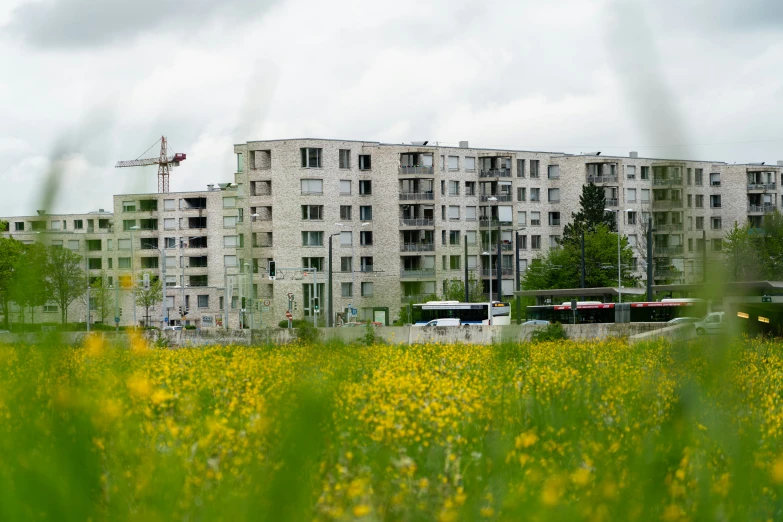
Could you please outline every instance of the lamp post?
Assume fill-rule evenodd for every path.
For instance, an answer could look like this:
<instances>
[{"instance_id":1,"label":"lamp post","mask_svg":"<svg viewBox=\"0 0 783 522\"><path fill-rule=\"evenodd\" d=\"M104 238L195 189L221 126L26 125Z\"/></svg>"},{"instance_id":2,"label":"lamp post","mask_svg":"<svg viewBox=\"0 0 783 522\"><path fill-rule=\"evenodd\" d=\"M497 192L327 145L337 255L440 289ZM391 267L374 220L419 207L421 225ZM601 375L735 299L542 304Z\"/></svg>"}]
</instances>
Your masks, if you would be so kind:
<instances>
[{"instance_id":1,"label":"lamp post","mask_svg":"<svg viewBox=\"0 0 783 522\"><path fill-rule=\"evenodd\" d=\"M329 234L328 255L328 311L327 309L328 319L327 323L328 327L334 326L333 301L333 267L332 263L333 257L333 236L340 236L340 232Z\"/></svg>"},{"instance_id":2,"label":"lamp post","mask_svg":"<svg viewBox=\"0 0 783 522\"><path fill-rule=\"evenodd\" d=\"M617 210L604 208L604 212L610 212L615 213L617 227L618 247L618 303L622 303L622 294L621 271L621 253L620 230L620 220L619 216L621 211L618 208ZM627 209L621 212L632 212L634 209Z\"/></svg>"},{"instance_id":3,"label":"lamp post","mask_svg":"<svg viewBox=\"0 0 783 522\"><path fill-rule=\"evenodd\" d=\"M136 291L135 268L134 243L134 236L133 232L141 228L138 226L130 227L131 241L131 261L132 283L133 316L134 328L138 325L137 319L136 300Z\"/></svg>"},{"instance_id":4,"label":"lamp post","mask_svg":"<svg viewBox=\"0 0 783 522\"><path fill-rule=\"evenodd\" d=\"M252 331L254 327L254 302L255 298L253 294L252 277L251 264L246 262L244 265L246 274L247 274L248 286L247 290L248 292L248 297L247 302L249 310L249 329ZM247 314L247 307L246 309L246 316Z\"/></svg>"},{"instance_id":5,"label":"lamp post","mask_svg":"<svg viewBox=\"0 0 783 522\"><path fill-rule=\"evenodd\" d=\"M518 232L526 230L526 227L521 227L514 230L515 252L516 259L515 260L515 289L517 293L521 290L520 269L519 252L520 254L519 236ZM521 299L519 295L516 295L515 302L516 300L517 318L517 325L521 324Z\"/></svg>"},{"instance_id":6,"label":"lamp post","mask_svg":"<svg viewBox=\"0 0 783 522\"><path fill-rule=\"evenodd\" d=\"M490 267L489 288L489 324L492 325L492 314L491 316L492 308L492 278L491 269ZM481 254L488 256L488 266L492 267L491 266L491 256L490 252L486 251Z\"/></svg>"},{"instance_id":7,"label":"lamp post","mask_svg":"<svg viewBox=\"0 0 783 522\"><path fill-rule=\"evenodd\" d=\"M160 269L161 273L162 295L161 320L161 330L165 327L168 322L168 312L166 274L166 258L165 251L166 253L165 242L163 248L156 248L160 254L161 261L161 265Z\"/></svg>"},{"instance_id":8,"label":"lamp post","mask_svg":"<svg viewBox=\"0 0 783 522\"><path fill-rule=\"evenodd\" d=\"M502 258L501 249L501 237L499 209L498 210L498 223L496 239L497 246L496 269L498 302L502 299L501 259ZM498 203L498 198L493 196L488 198L488 202L493 203ZM491 219L490 220L489 236L490 240L489 243L491 248ZM490 280L492 276L490 270ZM489 217L491 218L491 212ZM490 259L490 265L491 263L491 257Z\"/></svg>"},{"instance_id":9,"label":"lamp post","mask_svg":"<svg viewBox=\"0 0 783 522\"><path fill-rule=\"evenodd\" d=\"M355 270L353 266L353 263L355 259L354 254L354 239L352 236L351 241L351 261L352 283L352 297L356 291L355 280ZM336 226L350 229L352 233L355 227L350 227L342 223L335 223ZM360 224L361 228L362 227L370 225L369 221Z\"/></svg>"}]
</instances>

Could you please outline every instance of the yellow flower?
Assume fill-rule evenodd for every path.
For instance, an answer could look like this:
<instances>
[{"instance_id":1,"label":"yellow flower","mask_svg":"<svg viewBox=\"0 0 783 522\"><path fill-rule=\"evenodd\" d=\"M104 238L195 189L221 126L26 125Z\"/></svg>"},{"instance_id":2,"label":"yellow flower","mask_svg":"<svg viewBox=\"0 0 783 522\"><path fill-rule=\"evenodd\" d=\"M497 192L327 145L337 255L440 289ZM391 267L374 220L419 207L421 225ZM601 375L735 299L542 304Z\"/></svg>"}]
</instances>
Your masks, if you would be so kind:
<instances>
[{"instance_id":1,"label":"yellow flower","mask_svg":"<svg viewBox=\"0 0 783 522\"><path fill-rule=\"evenodd\" d=\"M365 516L371 512L371 508L369 506L362 504L358 505L353 508L353 513L355 517L361 517Z\"/></svg>"}]
</instances>

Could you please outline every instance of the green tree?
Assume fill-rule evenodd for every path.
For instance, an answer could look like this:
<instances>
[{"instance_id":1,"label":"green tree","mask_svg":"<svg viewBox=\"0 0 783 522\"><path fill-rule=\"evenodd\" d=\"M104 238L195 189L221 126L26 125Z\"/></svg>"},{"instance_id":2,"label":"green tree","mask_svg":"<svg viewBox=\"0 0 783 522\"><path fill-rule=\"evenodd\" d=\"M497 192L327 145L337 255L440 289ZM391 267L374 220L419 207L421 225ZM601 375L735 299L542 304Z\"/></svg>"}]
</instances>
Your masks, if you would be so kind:
<instances>
[{"instance_id":1,"label":"green tree","mask_svg":"<svg viewBox=\"0 0 783 522\"><path fill-rule=\"evenodd\" d=\"M145 309L145 325L149 327L149 309L152 308L163 300L163 287L161 281L157 276L148 273L150 283L147 288L143 282L144 274L142 272L141 282L137 282L136 293L136 304Z\"/></svg>"},{"instance_id":2,"label":"green tree","mask_svg":"<svg viewBox=\"0 0 783 522\"><path fill-rule=\"evenodd\" d=\"M61 311L61 323L66 324L68 317L68 308L72 302L83 295L86 291L87 276L81 268L82 257L68 249L49 246L47 250L47 259L44 280L52 300L57 303Z\"/></svg>"},{"instance_id":3,"label":"green tree","mask_svg":"<svg viewBox=\"0 0 783 522\"><path fill-rule=\"evenodd\" d=\"M48 252L45 246L39 243L23 245L22 255L18 258L15 268L15 278L9 290L11 300L21 308L21 319L24 323L24 308L30 308L31 322L34 320L33 316L35 308L45 305L51 297L50 289L46 282L46 277Z\"/></svg>"},{"instance_id":4,"label":"green tree","mask_svg":"<svg viewBox=\"0 0 783 522\"><path fill-rule=\"evenodd\" d=\"M581 232L589 233L595 231L599 226L603 225L611 232L616 231L616 226L614 218L611 213L605 212L606 202L603 188L599 187L592 183L587 184L589 185L584 185L579 199L580 209L577 213L572 213L572 222L565 226L561 243L568 243L581 244Z\"/></svg>"},{"instance_id":5,"label":"green tree","mask_svg":"<svg viewBox=\"0 0 783 522\"><path fill-rule=\"evenodd\" d=\"M524 277L522 287L527 290L566 288L579 288L581 281L581 247L579 243L564 242L560 247L551 249L545 254L533 260ZM605 225L599 225L593 230L585 233L585 287L594 287L617 286L617 234L613 233ZM623 286L636 286L637 280L630 268L633 261L633 251L625 237L621 237L621 267Z\"/></svg>"},{"instance_id":6,"label":"green tree","mask_svg":"<svg viewBox=\"0 0 783 522\"><path fill-rule=\"evenodd\" d=\"M769 280L780 280L783 276L783 214L777 211L765 215L761 228L752 228L749 224L741 226L737 224L724 235L722 253L722 259L727 278L732 281L747 281L764 279Z\"/></svg>"},{"instance_id":7,"label":"green tree","mask_svg":"<svg viewBox=\"0 0 783 522\"><path fill-rule=\"evenodd\" d=\"M109 287L107 273L102 270L99 276L91 279L91 288L90 292L91 298L95 306L95 310L100 321L105 323L107 318L113 314L114 310L114 291Z\"/></svg>"},{"instance_id":8,"label":"green tree","mask_svg":"<svg viewBox=\"0 0 783 522\"><path fill-rule=\"evenodd\" d=\"M443 300L454 300L463 302L465 297L465 287L463 279L451 279L443 296ZM471 271L468 276L469 302L479 302L484 301L482 283L475 278L475 274Z\"/></svg>"},{"instance_id":9,"label":"green tree","mask_svg":"<svg viewBox=\"0 0 783 522\"><path fill-rule=\"evenodd\" d=\"M11 289L15 280L15 269L18 264L18 260L23 251L23 243L14 239L0 237L0 304L2 307L4 329L9 329L9 310L11 299Z\"/></svg>"},{"instance_id":10,"label":"green tree","mask_svg":"<svg viewBox=\"0 0 783 522\"><path fill-rule=\"evenodd\" d=\"M0 219L0 232L8 232L10 228L10 225L8 221Z\"/></svg>"}]
</instances>

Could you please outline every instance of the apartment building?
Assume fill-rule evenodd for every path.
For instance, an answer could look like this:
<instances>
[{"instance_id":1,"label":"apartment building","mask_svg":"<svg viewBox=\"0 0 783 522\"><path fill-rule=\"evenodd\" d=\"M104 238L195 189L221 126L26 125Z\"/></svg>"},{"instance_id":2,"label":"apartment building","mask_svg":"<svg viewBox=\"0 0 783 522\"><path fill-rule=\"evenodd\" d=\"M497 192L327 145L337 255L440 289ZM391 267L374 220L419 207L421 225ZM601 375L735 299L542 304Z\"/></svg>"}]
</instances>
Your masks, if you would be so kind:
<instances>
[{"instance_id":1,"label":"apartment building","mask_svg":"<svg viewBox=\"0 0 783 522\"><path fill-rule=\"evenodd\" d=\"M471 148L466 141L454 147L424 142L407 144L312 139L256 141L235 145L236 165L233 182L198 192L114 196L113 211L79 215L8 218L10 230L4 234L26 241L42 241L83 252L92 277L104 270L113 282L145 272L162 273L164 258L168 313L173 324L188 323L205 328L223 326L223 301L229 306L229 326L277 324L292 303L295 317L309 317L317 296L322 315L327 311L330 236L332 243L334 312L358 310L358 319L389 322L399 317L401 307L431 294L442 295L450 281L463 278L465 266L489 294L491 277L493 294L510 297L514 289L515 248L513 235L518 233L520 269L523 274L534 258L557 246L564 227L578 209L583 184L592 182L604 189L608 208L620 216L619 228L637 253L633 267L643 279L646 268L646 224L653 222L653 271L656 282L689 282L701 280L703 252L720 252L725 231L736 223L760 226L764 215L781 206L781 166L640 158L633 152L627 156L583 155L529 151ZM122 324L132 324L131 297L124 296ZM277 273L274 282L266 271L270 260L276 261ZM501 274L496 271L499 242ZM242 298L249 300L243 313Z\"/></svg>"}]
</instances>

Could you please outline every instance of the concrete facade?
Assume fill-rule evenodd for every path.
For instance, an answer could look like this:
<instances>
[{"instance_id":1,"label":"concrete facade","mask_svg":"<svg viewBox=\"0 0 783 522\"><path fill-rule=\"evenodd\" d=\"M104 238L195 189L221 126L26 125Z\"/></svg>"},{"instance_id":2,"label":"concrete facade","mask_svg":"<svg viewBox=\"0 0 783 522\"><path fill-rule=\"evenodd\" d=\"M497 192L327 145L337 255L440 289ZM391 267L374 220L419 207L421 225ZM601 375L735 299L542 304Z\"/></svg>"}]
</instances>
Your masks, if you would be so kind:
<instances>
[{"instance_id":1,"label":"concrete facade","mask_svg":"<svg viewBox=\"0 0 783 522\"><path fill-rule=\"evenodd\" d=\"M514 232L519 233L521 271L558 241L573 212L577 212L582 186L591 181L604 188L608 207L621 211L620 232L627 235L637 254L636 270L643 279L646 261L645 223L651 218L655 227L653 264L656 283L700 281L702 250L719 251L721 239L734 222L758 224L765 213L780 207L781 167L629 157L470 148L465 141L458 147L427 144L388 144L364 141L293 139L249 142L235 145L234 183L195 192L114 196L112 212L8 217L10 231L2 233L26 242L39 241L83 252L91 277L104 272L114 285L145 272L160 275L162 249L166 249L166 278L170 321L208 328L223 325L223 298L229 304L229 325L276 325L283 317L293 295L294 317L309 317L317 294L321 318L327 313L328 236L333 236L333 297L335 314L356 307L360 320L395 321L406 303L443 295L450 280L462 280L466 261L471 275L481 281L486 295L493 275L493 299L497 299L496 271L497 231L500 226L502 294L509 297L514 289ZM123 325L133 323L131 291L119 290ZM72 304L71 320L86 317L85 300ZM240 310L243 296L258 305L251 317ZM60 317L49 307L36 313L37 320ZM266 268L271 260L276 262L277 276L272 282ZM178 314L181 306L191 310L185 317Z\"/></svg>"}]
</instances>

